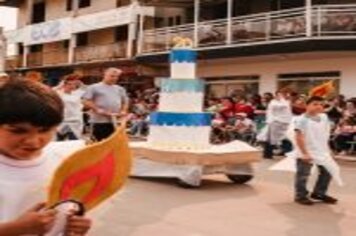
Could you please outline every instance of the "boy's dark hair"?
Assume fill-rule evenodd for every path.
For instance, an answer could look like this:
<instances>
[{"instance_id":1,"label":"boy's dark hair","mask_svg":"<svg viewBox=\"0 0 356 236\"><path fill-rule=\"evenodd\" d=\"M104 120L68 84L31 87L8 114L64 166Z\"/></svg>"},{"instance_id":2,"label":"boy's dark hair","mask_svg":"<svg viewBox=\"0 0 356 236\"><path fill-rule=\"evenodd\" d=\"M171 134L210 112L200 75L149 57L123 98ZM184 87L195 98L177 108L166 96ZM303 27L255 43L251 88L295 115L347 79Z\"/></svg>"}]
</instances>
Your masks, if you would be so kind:
<instances>
[{"instance_id":1,"label":"boy's dark hair","mask_svg":"<svg viewBox=\"0 0 356 236\"><path fill-rule=\"evenodd\" d=\"M313 97L309 97L306 102L307 105L313 102L323 102L326 100L322 97L318 96L311 96Z\"/></svg>"},{"instance_id":2,"label":"boy's dark hair","mask_svg":"<svg viewBox=\"0 0 356 236\"><path fill-rule=\"evenodd\" d=\"M52 127L61 123L63 119L63 114L64 106L60 97L49 87L41 83L25 80L12 80L0 87L0 125L4 124L25 123L29 123L38 127Z\"/></svg>"}]
</instances>

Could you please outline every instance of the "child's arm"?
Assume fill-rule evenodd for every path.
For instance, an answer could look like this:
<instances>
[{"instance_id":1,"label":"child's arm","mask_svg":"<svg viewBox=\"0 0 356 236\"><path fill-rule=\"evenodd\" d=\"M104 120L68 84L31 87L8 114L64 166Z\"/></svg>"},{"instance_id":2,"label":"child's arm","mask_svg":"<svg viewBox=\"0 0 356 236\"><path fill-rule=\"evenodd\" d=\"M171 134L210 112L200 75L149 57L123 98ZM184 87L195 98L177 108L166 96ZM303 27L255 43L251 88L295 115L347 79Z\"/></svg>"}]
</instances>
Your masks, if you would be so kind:
<instances>
[{"instance_id":1,"label":"child's arm","mask_svg":"<svg viewBox=\"0 0 356 236\"><path fill-rule=\"evenodd\" d=\"M302 131L296 129L295 131L296 133L296 143L299 149L303 155L303 157L301 157L302 160L309 163L313 160L312 159L308 152L306 148L305 141L305 137Z\"/></svg>"},{"instance_id":2,"label":"child's arm","mask_svg":"<svg viewBox=\"0 0 356 236\"><path fill-rule=\"evenodd\" d=\"M25 235L30 234L41 235L49 231L53 224L55 219L56 211L54 210L50 210L40 211L44 208L45 204L41 203L36 205L17 219L13 221L5 223L0 223L0 236L14 236Z\"/></svg>"}]
</instances>

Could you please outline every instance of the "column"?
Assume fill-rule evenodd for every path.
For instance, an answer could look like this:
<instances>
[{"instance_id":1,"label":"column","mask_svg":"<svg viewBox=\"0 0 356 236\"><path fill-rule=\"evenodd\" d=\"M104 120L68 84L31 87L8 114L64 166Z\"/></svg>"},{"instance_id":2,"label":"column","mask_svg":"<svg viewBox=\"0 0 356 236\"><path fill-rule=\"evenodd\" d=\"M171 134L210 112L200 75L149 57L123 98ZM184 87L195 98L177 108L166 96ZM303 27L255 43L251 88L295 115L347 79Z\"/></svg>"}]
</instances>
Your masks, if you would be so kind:
<instances>
[{"instance_id":1,"label":"column","mask_svg":"<svg viewBox=\"0 0 356 236\"><path fill-rule=\"evenodd\" d=\"M30 46L24 45L23 48L23 54L22 67L26 68L28 64L27 61L28 61L28 57L30 50Z\"/></svg>"},{"instance_id":2,"label":"column","mask_svg":"<svg viewBox=\"0 0 356 236\"><path fill-rule=\"evenodd\" d=\"M137 47L137 52L138 54L142 54L143 50L144 38L144 19L145 17L142 11L141 10L139 17L139 31Z\"/></svg>"},{"instance_id":3,"label":"column","mask_svg":"<svg viewBox=\"0 0 356 236\"><path fill-rule=\"evenodd\" d=\"M230 44L231 44L232 40L232 25L233 9L233 0L227 0L227 42L225 43Z\"/></svg>"},{"instance_id":4,"label":"column","mask_svg":"<svg viewBox=\"0 0 356 236\"><path fill-rule=\"evenodd\" d=\"M72 34L70 40L69 38L68 55L68 64L72 64L75 63L75 50L77 43L77 35L73 33ZM78 10L78 0L72 0L72 12L71 17L74 18L76 17Z\"/></svg>"},{"instance_id":5,"label":"column","mask_svg":"<svg viewBox=\"0 0 356 236\"><path fill-rule=\"evenodd\" d=\"M7 52L6 40L3 34L3 29L4 28L0 27L0 73L5 71L6 58Z\"/></svg>"},{"instance_id":6,"label":"column","mask_svg":"<svg viewBox=\"0 0 356 236\"><path fill-rule=\"evenodd\" d=\"M200 0L195 0L194 5L194 36L193 43L195 48L197 48L199 45L199 28L200 10Z\"/></svg>"},{"instance_id":7,"label":"column","mask_svg":"<svg viewBox=\"0 0 356 236\"><path fill-rule=\"evenodd\" d=\"M308 37L312 37L312 12L312 0L305 0L305 5L306 9L305 13L306 21L306 36Z\"/></svg>"},{"instance_id":8,"label":"column","mask_svg":"<svg viewBox=\"0 0 356 236\"><path fill-rule=\"evenodd\" d=\"M32 22L33 8L34 0L27 0L26 5L27 14L26 18L26 24L31 26ZM24 47L23 54L23 56L22 67L26 68L28 65L27 60L28 62L28 56L30 52L30 46L28 46L25 42L23 46Z\"/></svg>"}]
</instances>

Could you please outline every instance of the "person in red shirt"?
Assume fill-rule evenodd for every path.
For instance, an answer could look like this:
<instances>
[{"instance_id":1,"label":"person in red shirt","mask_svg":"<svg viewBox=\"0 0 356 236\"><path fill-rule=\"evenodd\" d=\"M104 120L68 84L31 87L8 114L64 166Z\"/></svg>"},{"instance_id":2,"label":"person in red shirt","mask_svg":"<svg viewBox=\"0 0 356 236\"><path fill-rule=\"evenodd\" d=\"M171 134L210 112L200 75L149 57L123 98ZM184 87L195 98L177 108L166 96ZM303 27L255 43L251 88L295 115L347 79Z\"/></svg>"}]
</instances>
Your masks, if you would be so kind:
<instances>
[{"instance_id":1,"label":"person in red shirt","mask_svg":"<svg viewBox=\"0 0 356 236\"><path fill-rule=\"evenodd\" d=\"M234 109L234 103L231 97L225 97L221 99L221 103L222 107L219 112L222 117L226 120L228 120L233 117L235 112Z\"/></svg>"},{"instance_id":2,"label":"person in red shirt","mask_svg":"<svg viewBox=\"0 0 356 236\"><path fill-rule=\"evenodd\" d=\"M255 118L254 117L254 110L252 106L247 101L246 97L240 96L234 108L235 114L242 113L248 114L247 115L247 117L251 119Z\"/></svg>"}]
</instances>

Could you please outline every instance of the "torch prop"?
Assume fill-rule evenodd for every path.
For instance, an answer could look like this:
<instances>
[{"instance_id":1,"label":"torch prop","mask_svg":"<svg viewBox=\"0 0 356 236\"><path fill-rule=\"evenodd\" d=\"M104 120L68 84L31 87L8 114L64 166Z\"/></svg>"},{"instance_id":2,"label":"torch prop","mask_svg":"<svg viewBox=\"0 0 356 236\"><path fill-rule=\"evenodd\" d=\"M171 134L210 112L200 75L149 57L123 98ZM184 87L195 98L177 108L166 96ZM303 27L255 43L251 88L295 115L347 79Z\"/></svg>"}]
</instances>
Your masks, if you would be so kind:
<instances>
[{"instance_id":1,"label":"torch prop","mask_svg":"<svg viewBox=\"0 0 356 236\"><path fill-rule=\"evenodd\" d=\"M110 137L100 142L92 144L70 155L57 169L52 179L49 190L47 205L50 208L55 208L62 212L66 212L74 210L79 213L89 211L98 206L122 188L129 174L131 165L131 154L125 129L126 125L124 121ZM56 232L50 232L47 236L61 235L59 230Z\"/></svg>"}]
</instances>

